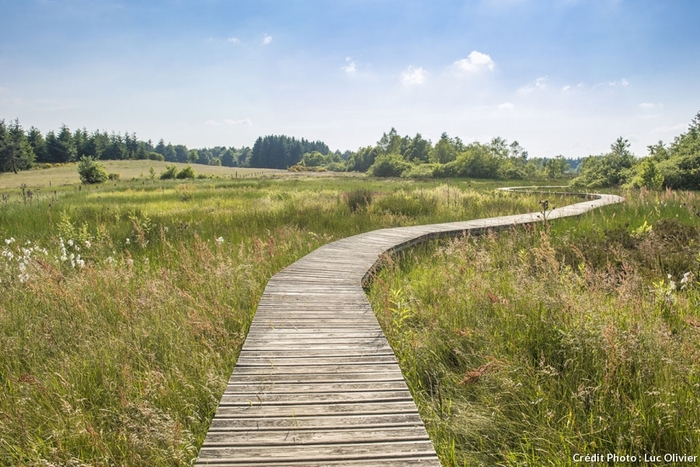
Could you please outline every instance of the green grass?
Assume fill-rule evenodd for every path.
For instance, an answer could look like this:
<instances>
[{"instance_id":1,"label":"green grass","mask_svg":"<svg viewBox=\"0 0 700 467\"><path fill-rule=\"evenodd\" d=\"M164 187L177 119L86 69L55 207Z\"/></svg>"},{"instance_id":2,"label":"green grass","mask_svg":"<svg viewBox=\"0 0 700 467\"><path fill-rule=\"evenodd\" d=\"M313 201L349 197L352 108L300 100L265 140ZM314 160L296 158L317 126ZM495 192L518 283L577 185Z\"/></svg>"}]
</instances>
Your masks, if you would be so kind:
<instances>
[{"instance_id":1,"label":"green grass","mask_svg":"<svg viewBox=\"0 0 700 467\"><path fill-rule=\"evenodd\" d=\"M453 181L449 186L438 181L373 180L355 177L296 177L175 181L127 180L96 186L73 186L35 191L31 198L17 189L5 189L0 214L0 332L0 465L189 465L195 457L236 360L258 300L268 277L312 250L332 240L383 227L449 221L538 210L537 197L491 191L494 182ZM372 202L367 208L351 212L347 194L360 189L372 191Z\"/></svg>"},{"instance_id":2,"label":"green grass","mask_svg":"<svg viewBox=\"0 0 700 467\"><path fill-rule=\"evenodd\" d=\"M0 189L8 189L18 188L23 184L32 189L41 188L46 189L70 185L80 184L80 179L77 170L77 164L70 163L50 168L22 171L17 174L11 173L0 173ZM109 160L100 162L108 173L118 173L121 180L141 179L148 180L150 176L149 169L153 166L157 178L160 173L164 172L167 165L175 165L180 170L188 165L183 163L172 163L160 161L142 160ZM288 171L268 169L234 168L194 164L192 166L196 174L224 178L263 176L274 176L287 175Z\"/></svg>"},{"instance_id":3,"label":"green grass","mask_svg":"<svg viewBox=\"0 0 700 467\"><path fill-rule=\"evenodd\" d=\"M444 466L574 465L572 454L611 453L637 455L663 455L669 453L700 455L700 283L700 223L696 212L700 203L698 193L623 193L628 203L594 211L576 219L555 220L548 229L532 226L492 235L430 244L408 252L380 273L371 290L371 302L395 352Z\"/></svg>"}]
</instances>

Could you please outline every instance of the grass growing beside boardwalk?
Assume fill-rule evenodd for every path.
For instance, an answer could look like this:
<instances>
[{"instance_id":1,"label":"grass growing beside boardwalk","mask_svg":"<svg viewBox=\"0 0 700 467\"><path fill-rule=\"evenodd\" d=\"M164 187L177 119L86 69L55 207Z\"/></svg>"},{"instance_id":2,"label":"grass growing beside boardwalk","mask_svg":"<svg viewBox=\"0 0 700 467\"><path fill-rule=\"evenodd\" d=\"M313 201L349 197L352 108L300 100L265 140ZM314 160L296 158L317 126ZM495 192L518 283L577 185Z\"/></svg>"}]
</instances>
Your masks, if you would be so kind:
<instances>
[{"instance_id":1,"label":"grass growing beside boardwalk","mask_svg":"<svg viewBox=\"0 0 700 467\"><path fill-rule=\"evenodd\" d=\"M620 455L700 455L700 216L700 195L670 192L624 194L629 202L589 213L580 218L554 221L547 230L540 226L435 244L410 251L379 274L371 293L372 304L392 345L444 466L574 465L573 454L616 453Z\"/></svg>"},{"instance_id":2,"label":"grass growing beside boardwalk","mask_svg":"<svg viewBox=\"0 0 700 467\"><path fill-rule=\"evenodd\" d=\"M321 245L331 240L382 227L446 221L538 210L538 197L469 190L469 182L455 182L449 187L436 182L376 181L348 178L299 178L280 180L129 181L97 187L69 188L52 192L40 191L29 199L17 189L3 192L10 195L0 206L0 317L0 465L189 465L197 453L231 371L266 280L277 271ZM351 212L349 194L361 189L372 191L372 202Z\"/></svg>"}]
</instances>

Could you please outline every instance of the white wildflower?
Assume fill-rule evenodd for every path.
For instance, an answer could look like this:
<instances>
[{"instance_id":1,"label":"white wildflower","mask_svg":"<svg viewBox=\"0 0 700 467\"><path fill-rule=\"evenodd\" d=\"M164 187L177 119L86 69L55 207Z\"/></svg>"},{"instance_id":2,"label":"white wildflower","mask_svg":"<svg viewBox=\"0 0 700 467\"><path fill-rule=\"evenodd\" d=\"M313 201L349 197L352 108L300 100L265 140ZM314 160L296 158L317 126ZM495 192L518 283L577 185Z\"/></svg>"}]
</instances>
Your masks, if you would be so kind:
<instances>
[{"instance_id":1,"label":"white wildflower","mask_svg":"<svg viewBox=\"0 0 700 467\"><path fill-rule=\"evenodd\" d=\"M24 273L22 274L20 274L18 278L19 278L20 283L23 283L29 280L29 275Z\"/></svg>"},{"instance_id":2,"label":"white wildflower","mask_svg":"<svg viewBox=\"0 0 700 467\"><path fill-rule=\"evenodd\" d=\"M216 241L218 244L222 244L224 242L224 238L220 236L220 237L217 238Z\"/></svg>"},{"instance_id":3,"label":"white wildflower","mask_svg":"<svg viewBox=\"0 0 700 467\"><path fill-rule=\"evenodd\" d=\"M109 264L114 264L116 262L112 256L108 256L110 257L107 257L105 261Z\"/></svg>"},{"instance_id":4,"label":"white wildflower","mask_svg":"<svg viewBox=\"0 0 700 467\"><path fill-rule=\"evenodd\" d=\"M85 240L85 247L89 249L90 247L91 249L91 242L89 240Z\"/></svg>"},{"instance_id":5,"label":"white wildflower","mask_svg":"<svg viewBox=\"0 0 700 467\"><path fill-rule=\"evenodd\" d=\"M22 262L20 262L18 266L20 272L23 273L26 271L26 263Z\"/></svg>"},{"instance_id":6,"label":"white wildflower","mask_svg":"<svg viewBox=\"0 0 700 467\"><path fill-rule=\"evenodd\" d=\"M85 264L84 260L82 260L79 256L76 260L77 265L81 268L83 268Z\"/></svg>"},{"instance_id":7,"label":"white wildflower","mask_svg":"<svg viewBox=\"0 0 700 467\"><path fill-rule=\"evenodd\" d=\"M692 273L690 272L685 272L680 282L681 284L681 290L685 289L689 284L692 278Z\"/></svg>"},{"instance_id":8,"label":"white wildflower","mask_svg":"<svg viewBox=\"0 0 700 467\"><path fill-rule=\"evenodd\" d=\"M126 244L129 245L130 243L130 238L126 238Z\"/></svg>"},{"instance_id":9,"label":"white wildflower","mask_svg":"<svg viewBox=\"0 0 700 467\"><path fill-rule=\"evenodd\" d=\"M73 246L74 244L73 240L71 239L70 238L67 242L69 246Z\"/></svg>"}]
</instances>

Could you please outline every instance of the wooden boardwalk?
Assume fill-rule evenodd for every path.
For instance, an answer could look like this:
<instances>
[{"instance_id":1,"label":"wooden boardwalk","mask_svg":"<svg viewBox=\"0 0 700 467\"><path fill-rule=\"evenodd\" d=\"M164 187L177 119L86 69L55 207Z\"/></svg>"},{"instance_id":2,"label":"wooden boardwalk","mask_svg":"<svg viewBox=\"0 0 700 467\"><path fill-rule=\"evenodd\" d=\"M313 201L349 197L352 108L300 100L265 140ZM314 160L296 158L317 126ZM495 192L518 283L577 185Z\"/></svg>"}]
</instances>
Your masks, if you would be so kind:
<instances>
[{"instance_id":1,"label":"wooden boardwalk","mask_svg":"<svg viewBox=\"0 0 700 467\"><path fill-rule=\"evenodd\" d=\"M507 227L539 220L534 213L443 224L384 229L349 237L321 247L275 275L267 284L239 358L200 452L196 465L237 466L441 466L392 351L367 300L363 287L382 255L433 238ZM596 207L623 201L617 196L601 195L595 199L554 210L549 219L577 215Z\"/></svg>"}]
</instances>

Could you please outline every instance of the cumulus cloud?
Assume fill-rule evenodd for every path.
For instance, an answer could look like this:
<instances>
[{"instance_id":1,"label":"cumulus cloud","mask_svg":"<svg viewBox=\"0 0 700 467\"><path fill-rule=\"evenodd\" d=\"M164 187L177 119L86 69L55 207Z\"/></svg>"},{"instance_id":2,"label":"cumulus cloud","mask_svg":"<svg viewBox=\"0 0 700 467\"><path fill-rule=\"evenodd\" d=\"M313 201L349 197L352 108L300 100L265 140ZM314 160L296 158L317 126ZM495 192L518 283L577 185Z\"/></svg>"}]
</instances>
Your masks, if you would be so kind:
<instances>
[{"instance_id":1,"label":"cumulus cloud","mask_svg":"<svg viewBox=\"0 0 700 467\"><path fill-rule=\"evenodd\" d=\"M346 57L346 66L342 67L341 69L347 73L347 74L352 75L356 73L356 63L350 58L352 57Z\"/></svg>"},{"instance_id":2,"label":"cumulus cloud","mask_svg":"<svg viewBox=\"0 0 700 467\"><path fill-rule=\"evenodd\" d=\"M415 69L413 66L409 66L407 70L402 73L402 82L406 85L419 85L424 83L426 79L427 75L427 71L421 67Z\"/></svg>"},{"instance_id":3,"label":"cumulus cloud","mask_svg":"<svg viewBox=\"0 0 700 467\"><path fill-rule=\"evenodd\" d=\"M475 50L470 53L467 58L458 60L453 63L453 66L459 71L467 73L478 73L484 71L493 71L495 66L494 62L489 55L479 52Z\"/></svg>"},{"instance_id":4,"label":"cumulus cloud","mask_svg":"<svg viewBox=\"0 0 700 467\"><path fill-rule=\"evenodd\" d=\"M501 110L511 110L514 108L514 104L513 104L510 102L506 102L499 105L498 104L498 109Z\"/></svg>"},{"instance_id":5,"label":"cumulus cloud","mask_svg":"<svg viewBox=\"0 0 700 467\"><path fill-rule=\"evenodd\" d=\"M264 34L264 39L263 37L262 45L266 45L270 44L273 40L272 36L268 35L269 34Z\"/></svg>"}]
</instances>

